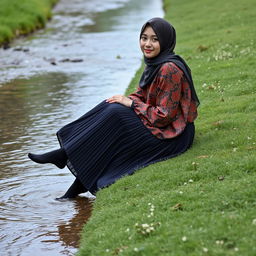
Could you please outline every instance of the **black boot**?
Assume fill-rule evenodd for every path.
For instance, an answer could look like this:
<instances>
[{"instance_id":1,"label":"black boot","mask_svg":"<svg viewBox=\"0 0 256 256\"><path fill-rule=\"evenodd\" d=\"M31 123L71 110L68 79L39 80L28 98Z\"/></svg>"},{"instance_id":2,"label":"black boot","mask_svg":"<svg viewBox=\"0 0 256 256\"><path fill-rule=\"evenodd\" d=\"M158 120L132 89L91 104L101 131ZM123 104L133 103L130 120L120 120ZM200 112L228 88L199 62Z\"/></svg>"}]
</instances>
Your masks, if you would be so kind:
<instances>
[{"instance_id":1,"label":"black boot","mask_svg":"<svg viewBox=\"0 0 256 256\"><path fill-rule=\"evenodd\" d=\"M67 156L64 149L60 148L61 149L56 150L43 154L35 154L29 153L28 156L32 161L42 164L49 163L55 164L58 168L62 169L66 166L67 162Z\"/></svg>"},{"instance_id":2,"label":"black boot","mask_svg":"<svg viewBox=\"0 0 256 256\"><path fill-rule=\"evenodd\" d=\"M56 200L67 199L71 199L76 197L81 193L83 193L87 191L84 187L82 183L80 182L78 178L76 178L72 185L71 185L67 191L62 197L56 198Z\"/></svg>"}]
</instances>

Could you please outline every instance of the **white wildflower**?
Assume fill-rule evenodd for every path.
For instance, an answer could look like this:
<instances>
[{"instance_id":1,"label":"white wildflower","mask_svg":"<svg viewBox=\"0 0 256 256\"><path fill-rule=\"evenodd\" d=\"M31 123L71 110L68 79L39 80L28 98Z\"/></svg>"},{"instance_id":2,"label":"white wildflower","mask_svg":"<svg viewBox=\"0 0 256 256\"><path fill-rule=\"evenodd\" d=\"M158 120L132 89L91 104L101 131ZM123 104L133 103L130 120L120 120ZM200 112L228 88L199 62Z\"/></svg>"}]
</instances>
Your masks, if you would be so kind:
<instances>
[{"instance_id":1,"label":"white wildflower","mask_svg":"<svg viewBox=\"0 0 256 256\"><path fill-rule=\"evenodd\" d=\"M204 246L203 251L204 252L208 252L208 248L205 248Z\"/></svg>"},{"instance_id":2,"label":"white wildflower","mask_svg":"<svg viewBox=\"0 0 256 256\"><path fill-rule=\"evenodd\" d=\"M183 236L182 239L183 242L186 242L187 241L187 237L185 236Z\"/></svg>"},{"instance_id":3,"label":"white wildflower","mask_svg":"<svg viewBox=\"0 0 256 256\"><path fill-rule=\"evenodd\" d=\"M149 227L149 225L145 223L146 224L141 224L142 228L146 228L145 229Z\"/></svg>"},{"instance_id":4,"label":"white wildflower","mask_svg":"<svg viewBox=\"0 0 256 256\"><path fill-rule=\"evenodd\" d=\"M220 244L223 245L224 243L224 241L222 240L220 240Z\"/></svg>"},{"instance_id":5,"label":"white wildflower","mask_svg":"<svg viewBox=\"0 0 256 256\"><path fill-rule=\"evenodd\" d=\"M147 228L146 231L148 233L152 232L151 231L151 228Z\"/></svg>"}]
</instances>

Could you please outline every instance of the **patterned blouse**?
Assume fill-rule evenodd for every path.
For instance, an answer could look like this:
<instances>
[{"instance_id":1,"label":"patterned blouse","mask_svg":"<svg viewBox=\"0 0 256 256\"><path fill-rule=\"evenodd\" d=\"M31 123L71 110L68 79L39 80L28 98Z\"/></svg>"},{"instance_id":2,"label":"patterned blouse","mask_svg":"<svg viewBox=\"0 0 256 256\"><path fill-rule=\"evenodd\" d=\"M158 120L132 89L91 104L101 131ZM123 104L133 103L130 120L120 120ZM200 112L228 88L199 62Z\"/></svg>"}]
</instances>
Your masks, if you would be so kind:
<instances>
[{"instance_id":1,"label":"patterned blouse","mask_svg":"<svg viewBox=\"0 0 256 256\"><path fill-rule=\"evenodd\" d=\"M197 107L195 102L191 98L191 90L182 70L177 67L173 62L169 62L163 64L158 73L151 84L144 89L138 88L136 92L129 95L128 97L133 100L132 107L137 115L138 115L144 124L151 132L155 136L160 139L169 139L178 136L185 128L187 123L195 120L197 116Z\"/></svg>"}]
</instances>

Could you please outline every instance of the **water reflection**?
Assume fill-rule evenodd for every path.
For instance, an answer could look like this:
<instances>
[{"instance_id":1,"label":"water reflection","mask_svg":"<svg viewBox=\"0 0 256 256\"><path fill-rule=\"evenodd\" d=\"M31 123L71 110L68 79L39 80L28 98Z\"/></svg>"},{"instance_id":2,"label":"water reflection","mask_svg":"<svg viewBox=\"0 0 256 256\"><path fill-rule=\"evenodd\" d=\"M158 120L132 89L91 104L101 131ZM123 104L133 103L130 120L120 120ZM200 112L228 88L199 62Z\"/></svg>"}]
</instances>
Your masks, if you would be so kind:
<instances>
[{"instance_id":1,"label":"water reflection","mask_svg":"<svg viewBox=\"0 0 256 256\"><path fill-rule=\"evenodd\" d=\"M83 198L82 197L75 200L74 201L74 207L76 211L77 211L69 221L58 224L58 231L60 240L66 245L64 246L69 246L77 248L79 246L80 234L82 230L83 226L87 221L91 215L91 214L93 199Z\"/></svg>"},{"instance_id":2,"label":"water reflection","mask_svg":"<svg viewBox=\"0 0 256 256\"><path fill-rule=\"evenodd\" d=\"M17 174L18 168L17 170L17 165L22 166L20 164L25 162L25 154L22 154L22 149L30 144L34 136L41 136L44 134L49 134L49 129L53 128L52 133L55 133L56 129L56 122L67 117L66 112L62 113L60 110L61 108L65 109L70 93L70 88L66 86L70 81L75 82L75 80L62 73L47 73L47 74L35 76L28 79L18 79L3 85L0 89L1 94L0 99L0 129L1 133L0 142L0 178L6 178ZM9 168L13 166L16 168Z\"/></svg>"}]
</instances>

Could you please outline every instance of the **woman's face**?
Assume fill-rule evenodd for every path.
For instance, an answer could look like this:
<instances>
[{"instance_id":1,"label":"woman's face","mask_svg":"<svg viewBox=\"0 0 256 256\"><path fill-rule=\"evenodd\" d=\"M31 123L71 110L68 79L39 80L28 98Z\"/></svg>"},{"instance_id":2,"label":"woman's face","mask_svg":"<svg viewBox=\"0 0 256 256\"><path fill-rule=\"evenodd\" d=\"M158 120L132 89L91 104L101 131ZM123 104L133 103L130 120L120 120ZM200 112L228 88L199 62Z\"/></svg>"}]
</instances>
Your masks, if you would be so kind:
<instances>
[{"instance_id":1,"label":"woman's face","mask_svg":"<svg viewBox=\"0 0 256 256\"><path fill-rule=\"evenodd\" d=\"M157 56L160 52L160 44L158 39L154 31L151 26L147 26L144 30L141 35L140 42L140 47L143 53L146 58L152 58Z\"/></svg>"}]
</instances>

